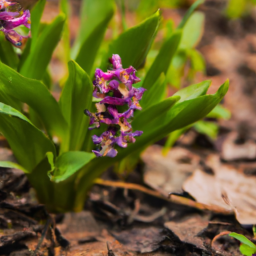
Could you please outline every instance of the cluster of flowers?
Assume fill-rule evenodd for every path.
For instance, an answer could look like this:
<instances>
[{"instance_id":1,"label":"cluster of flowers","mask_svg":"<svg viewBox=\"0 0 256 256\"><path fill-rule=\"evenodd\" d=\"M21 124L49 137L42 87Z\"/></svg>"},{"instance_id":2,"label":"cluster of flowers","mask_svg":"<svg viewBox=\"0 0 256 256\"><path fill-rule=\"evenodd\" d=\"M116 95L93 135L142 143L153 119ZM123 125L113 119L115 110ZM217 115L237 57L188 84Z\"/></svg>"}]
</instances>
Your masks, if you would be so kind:
<instances>
[{"instance_id":1,"label":"cluster of flowers","mask_svg":"<svg viewBox=\"0 0 256 256\"><path fill-rule=\"evenodd\" d=\"M97 68L95 74L93 97L101 99L100 103L96 103L97 113L92 113L88 110L85 110L85 114L90 117L90 124L89 129L99 128L101 123L104 123L108 125L108 129L99 136L93 135L92 137L93 143L98 145L98 150L91 151L98 157L106 156L111 157L115 157L117 154L117 150L113 147L116 145L123 147L127 147L127 143L133 143L136 141L134 137L139 136L144 132L138 131L132 132L131 119L136 109L141 110L141 107L139 103L145 90L144 88L136 88L131 86L141 80L135 75L136 71L132 66L123 70L120 55L114 54L110 60L111 64L113 65L113 69L105 72ZM118 106L123 106L128 104L128 110L122 113L118 113Z\"/></svg>"},{"instance_id":2,"label":"cluster of flowers","mask_svg":"<svg viewBox=\"0 0 256 256\"><path fill-rule=\"evenodd\" d=\"M22 11L19 4L15 2L11 2L3 0L0 0L0 31L2 31L5 35L6 39L11 42L14 46L19 47L22 45L22 41L23 39L29 37L27 36L23 36L14 30L17 26L23 25L28 28L30 29L31 24L30 19L30 14L29 10Z\"/></svg>"}]
</instances>

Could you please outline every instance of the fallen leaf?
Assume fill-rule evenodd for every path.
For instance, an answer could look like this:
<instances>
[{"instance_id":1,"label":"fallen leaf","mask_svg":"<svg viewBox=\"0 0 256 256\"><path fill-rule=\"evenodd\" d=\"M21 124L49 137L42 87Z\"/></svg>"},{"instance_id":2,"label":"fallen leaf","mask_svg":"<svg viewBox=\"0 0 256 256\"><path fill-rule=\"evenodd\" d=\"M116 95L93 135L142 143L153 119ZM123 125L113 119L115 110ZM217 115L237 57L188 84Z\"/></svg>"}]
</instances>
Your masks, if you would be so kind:
<instances>
[{"instance_id":1,"label":"fallen leaf","mask_svg":"<svg viewBox=\"0 0 256 256\"><path fill-rule=\"evenodd\" d=\"M171 193L182 193L182 185L188 176L190 176L197 166L199 165L200 157L192 153L188 150L183 148L177 147L170 150L166 156L163 156L162 151L162 147L158 145L153 145L148 147L142 155L142 158L145 163L144 178L144 182L151 187L155 189L167 197Z\"/></svg>"},{"instance_id":2,"label":"fallen leaf","mask_svg":"<svg viewBox=\"0 0 256 256\"><path fill-rule=\"evenodd\" d=\"M204 229L206 229L208 225L208 220L205 220L198 216L190 218L189 218L179 222L175 221L166 222L164 225L167 229L171 231L178 240L184 243L190 244L193 245L198 248L204 250L206 250L205 243L204 245L204 241L200 236L199 238L200 233L204 231Z\"/></svg>"},{"instance_id":3,"label":"fallen leaf","mask_svg":"<svg viewBox=\"0 0 256 256\"><path fill-rule=\"evenodd\" d=\"M214 175L208 174L199 169L194 172L193 175L188 178L183 185L184 190L194 197L197 202L208 205L211 207L220 207L224 212L230 211L234 212L238 221L242 224L256 224L256 177L249 177L235 168L233 166L221 163L217 155L212 155L208 157L207 165L213 169Z\"/></svg>"},{"instance_id":4,"label":"fallen leaf","mask_svg":"<svg viewBox=\"0 0 256 256\"><path fill-rule=\"evenodd\" d=\"M156 228L155 227L137 228L137 227L130 230L126 230L119 232L112 232L112 235L122 244L126 246L126 248L132 251L143 253L147 253L155 251L160 248L160 243L165 239L165 235L161 234L162 229Z\"/></svg>"}]
</instances>

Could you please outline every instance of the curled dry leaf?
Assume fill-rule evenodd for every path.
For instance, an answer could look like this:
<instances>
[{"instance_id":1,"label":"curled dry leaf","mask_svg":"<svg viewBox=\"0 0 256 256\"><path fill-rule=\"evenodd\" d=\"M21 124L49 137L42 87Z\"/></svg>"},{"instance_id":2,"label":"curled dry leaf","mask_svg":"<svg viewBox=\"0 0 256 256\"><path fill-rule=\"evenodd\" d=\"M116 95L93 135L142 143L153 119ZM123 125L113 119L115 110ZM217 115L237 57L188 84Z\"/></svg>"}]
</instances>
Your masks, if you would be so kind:
<instances>
[{"instance_id":1,"label":"curled dry leaf","mask_svg":"<svg viewBox=\"0 0 256 256\"><path fill-rule=\"evenodd\" d=\"M182 184L186 179L196 168L199 165L200 157L183 148L176 147L168 152L167 156L163 156L162 151L162 147L158 145L152 145L146 149L142 156L142 158L145 163L145 167L144 180L146 184L155 189L167 197L171 193L178 193L182 192Z\"/></svg>"},{"instance_id":2,"label":"curled dry leaf","mask_svg":"<svg viewBox=\"0 0 256 256\"><path fill-rule=\"evenodd\" d=\"M207 165L213 169L215 175L210 175L198 169L187 179L183 185L184 190L192 195L197 201L210 207L216 208L217 207L223 210L223 213L234 212L238 221L242 224L256 224L256 177L249 177L240 172L235 168L229 165L221 163L218 156L214 155L210 155L208 158Z\"/></svg>"}]
</instances>

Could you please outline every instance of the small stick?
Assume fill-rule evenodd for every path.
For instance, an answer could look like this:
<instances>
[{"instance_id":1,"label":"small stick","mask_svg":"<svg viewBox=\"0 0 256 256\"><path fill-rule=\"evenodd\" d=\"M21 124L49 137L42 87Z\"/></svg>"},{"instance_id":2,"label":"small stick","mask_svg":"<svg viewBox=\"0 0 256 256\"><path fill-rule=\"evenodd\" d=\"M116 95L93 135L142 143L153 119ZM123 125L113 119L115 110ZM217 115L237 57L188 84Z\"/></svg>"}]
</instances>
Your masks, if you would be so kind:
<instances>
[{"instance_id":1,"label":"small stick","mask_svg":"<svg viewBox=\"0 0 256 256\"><path fill-rule=\"evenodd\" d=\"M45 226L40 239L35 250L32 255L35 256L36 256L37 253L47 233L47 231L49 227L49 224L50 226L52 220L50 219L52 218L48 218Z\"/></svg>"},{"instance_id":2,"label":"small stick","mask_svg":"<svg viewBox=\"0 0 256 256\"><path fill-rule=\"evenodd\" d=\"M114 252L109 248L109 245L107 241L107 244L108 256L115 256Z\"/></svg>"}]
</instances>

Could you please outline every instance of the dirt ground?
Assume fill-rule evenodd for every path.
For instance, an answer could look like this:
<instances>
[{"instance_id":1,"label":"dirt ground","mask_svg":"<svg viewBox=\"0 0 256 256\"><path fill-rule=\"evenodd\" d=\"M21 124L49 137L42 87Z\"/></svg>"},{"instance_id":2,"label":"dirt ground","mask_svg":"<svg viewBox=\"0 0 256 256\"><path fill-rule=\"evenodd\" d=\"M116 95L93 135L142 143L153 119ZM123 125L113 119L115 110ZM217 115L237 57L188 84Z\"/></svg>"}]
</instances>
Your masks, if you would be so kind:
<instances>
[{"instance_id":1,"label":"dirt ground","mask_svg":"<svg viewBox=\"0 0 256 256\"><path fill-rule=\"evenodd\" d=\"M223 15L223 2L217 1L208 1L200 10L206 14L205 32L198 48L205 58L207 67L206 74L197 76L198 81L212 79L211 93L228 78L230 79L230 89L224 100L224 106L232 112L232 118L218 121L220 129L217 139L213 140L192 129L182 136L165 157L162 153L163 149L163 141L151 146L144 152L140 163L124 182L114 171L110 170L97 180L85 203L84 212L53 215L48 213L43 206L37 203L35 194L24 174L18 170L0 168L0 255L21 256L29 255L116 256L126 255L131 256L143 255L147 256L178 255L182 256L197 255L219 255L228 256L241 255L239 251L239 242L228 236L227 232L236 232L244 235L253 241L252 226L256 221L256 100L256 11L247 17L234 21L227 20ZM0 160L10 160L14 159L5 139L0 139ZM172 12L173 18L179 20L184 13L183 9ZM54 15L55 2L50 2L48 16ZM75 17L72 26L78 23ZM58 69L52 62L51 67ZM75 10L79 7L75 1Z\"/></svg>"}]
</instances>

